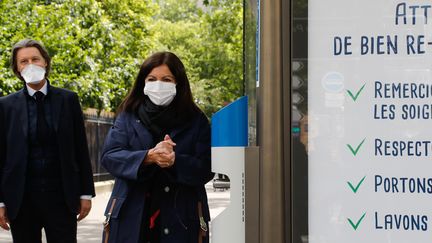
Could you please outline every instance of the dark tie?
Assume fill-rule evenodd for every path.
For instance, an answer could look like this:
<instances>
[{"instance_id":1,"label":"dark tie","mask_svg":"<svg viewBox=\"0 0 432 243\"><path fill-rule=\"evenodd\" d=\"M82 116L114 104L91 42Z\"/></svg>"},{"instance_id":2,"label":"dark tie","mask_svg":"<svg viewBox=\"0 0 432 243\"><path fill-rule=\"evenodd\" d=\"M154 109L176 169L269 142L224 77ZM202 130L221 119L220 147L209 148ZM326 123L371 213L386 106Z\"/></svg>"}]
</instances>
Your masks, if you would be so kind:
<instances>
[{"instance_id":1,"label":"dark tie","mask_svg":"<svg viewBox=\"0 0 432 243\"><path fill-rule=\"evenodd\" d=\"M36 97L37 109L37 131L36 129L37 140L43 145L45 145L47 141L48 133L48 126L45 117L44 103L44 99L45 95L40 91L38 91L33 95Z\"/></svg>"}]
</instances>

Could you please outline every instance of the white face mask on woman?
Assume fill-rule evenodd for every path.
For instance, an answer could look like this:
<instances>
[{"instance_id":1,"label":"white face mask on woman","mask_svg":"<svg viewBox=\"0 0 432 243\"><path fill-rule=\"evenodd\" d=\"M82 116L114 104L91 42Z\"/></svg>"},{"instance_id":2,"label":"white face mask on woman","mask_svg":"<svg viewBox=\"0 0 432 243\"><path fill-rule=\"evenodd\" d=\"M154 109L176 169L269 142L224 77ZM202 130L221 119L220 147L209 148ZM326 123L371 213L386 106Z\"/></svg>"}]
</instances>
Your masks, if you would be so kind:
<instances>
[{"instance_id":1,"label":"white face mask on woman","mask_svg":"<svg viewBox=\"0 0 432 243\"><path fill-rule=\"evenodd\" d=\"M171 82L167 82L156 80L158 81L147 81L145 84L144 90L144 94L147 95L154 104L160 106L167 106L171 103L174 98L176 94L176 84Z\"/></svg>"},{"instance_id":2,"label":"white face mask on woman","mask_svg":"<svg viewBox=\"0 0 432 243\"><path fill-rule=\"evenodd\" d=\"M28 65L24 67L25 68L21 71L21 75L24 79L27 84L37 84L41 82L45 77L46 69L37 65L32 64L28 64Z\"/></svg>"}]
</instances>

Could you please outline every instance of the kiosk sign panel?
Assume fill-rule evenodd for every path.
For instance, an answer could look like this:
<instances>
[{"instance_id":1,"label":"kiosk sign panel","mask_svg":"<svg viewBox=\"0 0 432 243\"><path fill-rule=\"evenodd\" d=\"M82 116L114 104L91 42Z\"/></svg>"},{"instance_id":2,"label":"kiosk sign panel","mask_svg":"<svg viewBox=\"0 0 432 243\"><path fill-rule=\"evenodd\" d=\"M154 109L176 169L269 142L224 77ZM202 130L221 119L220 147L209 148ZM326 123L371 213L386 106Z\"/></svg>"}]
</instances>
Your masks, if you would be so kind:
<instances>
[{"instance_id":1,"label":"kiosk sign panel","mask_svg":"<svg viewBox=\"0 0 432 243\"><path fill-rule=\"evenodd\" d=\"M432 5L430 1L419 0L415 1L331 0L309 0L308 63L308 102L309 206L309 243L369 242L374 243L418 243L431 242L432 236Z\"/></svg>"}]
</instances>

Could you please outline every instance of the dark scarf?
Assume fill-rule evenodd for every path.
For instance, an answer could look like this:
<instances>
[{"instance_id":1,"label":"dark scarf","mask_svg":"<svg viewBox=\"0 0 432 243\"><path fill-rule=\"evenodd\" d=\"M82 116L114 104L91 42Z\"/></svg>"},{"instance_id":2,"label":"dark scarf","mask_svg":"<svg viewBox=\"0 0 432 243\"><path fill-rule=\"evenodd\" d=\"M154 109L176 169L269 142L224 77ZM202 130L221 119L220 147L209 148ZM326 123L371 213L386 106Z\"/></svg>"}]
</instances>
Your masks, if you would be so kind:
<instances>
[{"instance_id":1,"label":"dark scarf","mask_svg":"<svg viewBox=\"0 0 432 243\"><path fill-rule=\"evenodd\" d=\"M165 135L167 134L174 128L186 125L191 117L189 113L182 112L178 112L173 104L171 104L165 107L155 105L146 97L144 101L138 109L138 116L143 125L150 131L153 136L155 144L163 140Z\"/></svg>"}]
</instances>

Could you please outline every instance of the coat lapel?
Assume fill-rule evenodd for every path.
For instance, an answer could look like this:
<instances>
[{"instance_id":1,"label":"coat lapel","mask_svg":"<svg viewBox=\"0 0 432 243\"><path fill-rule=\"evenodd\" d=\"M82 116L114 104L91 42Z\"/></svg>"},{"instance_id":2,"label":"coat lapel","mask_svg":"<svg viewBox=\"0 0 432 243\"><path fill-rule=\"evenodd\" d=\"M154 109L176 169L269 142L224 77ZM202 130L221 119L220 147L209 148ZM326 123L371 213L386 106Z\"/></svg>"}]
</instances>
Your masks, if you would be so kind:
<instances>
[{"instance_id":1,"label":"coat lapel","mask_svg":"<svg viewBox=\"0 0 432 243\"><path fill-rule=\"evenodd\" d=\"M62 96L58 91L58 90L51 86L49 90L49 91L51 95L51 105L52 109L53 123L55 131L57 132L59 125L59 121L61 110L63 104L63 100Z\"/></svg>"},{"instance_id":2,"label":"coat lapel","mask_svg":"<svg viewBox=\"0 0 432 243\"><path fill-rule=\"evenodd\" d=\"M17 107L17 111L19 111L19 114L22 127L23 133L27 138L28 134L28 117L27 104L26 95L24 92L24 90L20 90L16 97L17 99L16 103Z\"/></svg>"},{"instance_id":3,"label":"coat lapel","mask_svg":"<svg viewBox=\"0 0 432 243\"><path fill-rule=\"evenodd\" d=\"M153 139L151 133L145 128L139 119L134 116L131 116L131 122L134 129L137 134L137 136L141 146L144 148L145 148L152 145L150 144L149 143L145 141L149 141L148 137L149 139L150 137L152 141Z\"/></svg>"}]
</instances>

